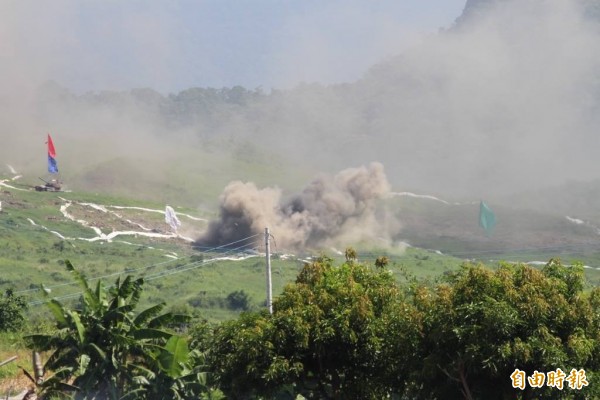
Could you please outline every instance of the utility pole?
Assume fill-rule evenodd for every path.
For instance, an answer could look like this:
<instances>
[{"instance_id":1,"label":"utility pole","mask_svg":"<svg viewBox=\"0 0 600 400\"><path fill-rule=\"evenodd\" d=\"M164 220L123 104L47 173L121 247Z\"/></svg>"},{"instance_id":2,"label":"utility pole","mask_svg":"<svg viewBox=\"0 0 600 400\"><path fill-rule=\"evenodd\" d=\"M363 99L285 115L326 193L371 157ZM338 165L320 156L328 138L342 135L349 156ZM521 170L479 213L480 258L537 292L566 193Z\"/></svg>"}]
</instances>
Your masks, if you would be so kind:
<instances>
[{"instance_id":1,"label":"utility pole","mask_svg":"<svg viewBox=\"0 0 600 400\"><path fill-rule=\"evenodd\" d=\"M266 272L267 294L267 300L266 304L270 314L274 313L273 312L272 305L272 286L271 273L270 250L270 239L269 228L265 228L265 237L266 259Z\"/></svg>"}]
</instances>

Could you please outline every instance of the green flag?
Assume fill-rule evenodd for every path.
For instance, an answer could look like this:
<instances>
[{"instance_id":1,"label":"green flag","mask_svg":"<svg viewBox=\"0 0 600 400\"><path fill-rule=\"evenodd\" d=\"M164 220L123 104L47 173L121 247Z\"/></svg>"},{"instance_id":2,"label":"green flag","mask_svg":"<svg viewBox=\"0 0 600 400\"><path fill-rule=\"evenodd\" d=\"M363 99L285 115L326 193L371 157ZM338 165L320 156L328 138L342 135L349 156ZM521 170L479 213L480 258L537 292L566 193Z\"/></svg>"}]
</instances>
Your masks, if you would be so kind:
<instances>
[{"instance_id":1,"label":"green flag","mask_svg":"<svg viewBox=\"0 0 600 400\"><path fill-rule=\"evenodd\" d=\"M485 230L487 235L490 235L492 231L496 224L496 218L494 214L487 204L483 201L481 201L480 206L479 222L479 226Z\"/></svg>"}]
</instances>

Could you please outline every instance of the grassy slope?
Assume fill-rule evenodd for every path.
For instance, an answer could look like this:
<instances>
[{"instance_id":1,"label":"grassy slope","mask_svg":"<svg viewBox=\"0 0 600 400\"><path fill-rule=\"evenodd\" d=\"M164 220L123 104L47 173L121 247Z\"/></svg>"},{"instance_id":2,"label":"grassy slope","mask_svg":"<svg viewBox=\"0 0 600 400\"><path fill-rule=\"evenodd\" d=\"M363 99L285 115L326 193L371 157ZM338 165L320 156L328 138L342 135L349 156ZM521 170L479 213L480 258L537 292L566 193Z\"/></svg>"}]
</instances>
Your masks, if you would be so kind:
<instances>
[{"instance_id":1,"label":"grassy slope","mask_svg":"<svg viewBox=\"0 0 600 400\"><path fill-rule=\"evenodd\" d=\"M164 301L175 309L195 313L213 322L235 317L240 311L227 309L226 296L241 289L249 295L251 308L258 309L265 304L265 270L263 258L257 255L240 261L213 260L230 254L223 252L202 252L192 249L187 241L128 236L109 241L90 242L76 238L91 238L96 235L90 228L65 218L59 208L70 203L68 211L74 218L86 220L106 233L137 228L123 220L127 219L163 233L168 231L163 214L138 210L109 208L115 213L105 213L81 203L141 207L162 210L165 204L84 192L44 193L0 188L0 198L3 210L0 214L0 291L12 286L31 302L30 316L33 320L46 319L49 314L44 306L36 303L42 298L38 288L42 284L52 289L51 295L67 302L76 302L79 290L63 267L67 258L94 283L101 276L108 286L125 273L146 277L146 288L142 301L142 307ZM478 204L451 206L440 203L408 198L394 198L387 204L403 223L403 229L396 239L457 256L444 255L434 251L411 247L395 250L357 246L359 260L372 265L379 255L387 255L391 261L389 268L401 280L408 274L420 278L435 279L447 271L458 268L464 259L492 260L546 260L560 253L567 262L576 259L600 266L600 254L593 245L597 233L588 227L575 225L561 218L544 214L499 208L495 208L499 221L498 227L492 238L483 236L476 222ZM272 262L274 296L280 293L286 283L293 282L303 263L302 259L280 257L275 255ZM182 234L193 237L205 228L206 222L183 217L184 213L199 217L210 217L205 213L192 208L177 207L182 223ZM27 353L13 335L0 336L0 358L4 359L14 354L27 359ZM600 284L600 271L589 269L585 271L592 284ZM14 377L17 372L15 365L2 370L5 377ZM249 248L261 250L260 236ZM331 256L341 261L343 256L332 252ZM51 231L73 239L63 240ZM10 382L1 375L0 381Z\"/></svg>"},{"instance_id":2,"label":"grassy slope","mask_svg":"<svg viewBox=\"0 0 600 400\"><path fill-rule=\"evenodd\" d=\"M190 304L200 305L203 315L212 320L220 320L237 314L223 307L225 297L235 290L243 290L249 294L253 307L260 307L265 300L264 288L265 282L264 259L256 257L241 261L208 261L213 258L228 255L221 253L199 253L183 240L161 239L128 236L116 238L111 244L103 241L91 242L75 238L92 238L96 234L89 228L65 218L59 208L70 202L67 212L75 218L85 220L108 234L114 230L122 231L140 229L127 223L123 219L143 224L157 232L168 233L162 214L137 210L108 208L124 218L118 218L113 214L99 211L81 203L144 207L161 210L163 205L87 193L43 193L5 189L0 194L4 209L0 216L0 290L11 286L34 302L41 296L38 289L41 284L52 289L52 296L61 297L76 293L78 288L69 284L70 278L64 267L64 260L68 259L90 278L103 277L111 284L119 272L128 271L135 276L144 276L148 279L145 298L147 304L162 301L174 306ZM458 260L410 248L406 253L388 254L395 265L404 264L420 276L438 274L446 269L459 264ZM273 262L273 285L275 294L280 292L285 283L293 281L303 262L296 259L279 259L275 256ZM205 218L198 210L178 208L183 225L181 231L184 235L194 237L206 226L206 222L187 219L181 213L186 213ZM377 256L383 254L382 250L361 256L361 260L373 263ZM261 250L262 241L258 238L250 247ZM72 239L64 240L51 231ZM178 260L169 257L177 254Z\"/></svg>"},{"instance_id":3,"label":"grassy slope","mask_svg":"<svg viewBox=\"0 0 600 400\"><path fill-rule=\"evenodd\" d=\"M596 284L600 284L600 249L596 228L587 224L575 224L561 215L555 215L538 211L516 209L499 205L492 205L498 221L495 230L487 237L478 225L479 203L454 205L428 200L409 198L396 198L391 201L394 212L402 222L403 228L397 239L406 241L415 246L438 250L445 254L492 264L500 260L525 262L534 261L545 261L554 257L561 258L565 263L581 262L591 267L586 270L588 278Z\"/></svg>"},{"instance_id":4,"label":"grassy slope","mask_svg":"<svg viewBox=\"0 0 600 400\"><path fill-rule=\"evenodd\" d=\"M0 214L0 289L12 287L36 301L40 295L37 289L41 284L53 288L52 295L59 297L76 293L78 288L69 284L70 278L63 265L67 258L90 278L103 277L111 284L122 271L148 278L145 303L164 301L173 306L198 305L207 319L216 320L233 317L237 313L224 308L224 298L233 291L243 290L249 294L254 308L264 304L264 261L257 257L241 261L208 261L229 254L197 252L184 240L163 239L129 236L118 237L109 243L103 241L91 242L73 238L91 238L96 235L90 228L65 218L59 208L70 202L68 211L73 217L87 221L107 234L113 231L140 230L123 220L139 223L160 233L169 233L163 215L157 212L109 208L113 213L104 213L81 203L141 207L163 210L163 204L83 192L49 193L4 189L0 191L3 210ZM403 223L403 229L396 239L406 241L415 246L440 251L446 255L410 247L405 251L357 247L360 261L372 263L378 255L387 255L392 260L391 268L398 276L404 270L418 277L434 277L459 266L462 259L473 259L492 264L497 260L519 261L546 260L559 255L566 263L578 260L593 266L600 266L600 252L595 248L596 233L588 227L575 225L563 218L503 208L495 209L499 221L497 229L491 237L485 237L477 225L478 204L454 206L420 199L394 198L389 205ZM285 283L293 281L303 262L296 259L284 259L273 259L273 281L275 294L280 292ZM183 226L180 232L185 236L195 237L205 228L206 222L183 217L184 213L199 217L209 217L198 210L178 207ZM600 270L587 269L588 277L594 284L600 282ZM258 237L249 247L261 251L262 241ZM63 240L50 230L73 239Z\"/></svg>"}]
</instances>

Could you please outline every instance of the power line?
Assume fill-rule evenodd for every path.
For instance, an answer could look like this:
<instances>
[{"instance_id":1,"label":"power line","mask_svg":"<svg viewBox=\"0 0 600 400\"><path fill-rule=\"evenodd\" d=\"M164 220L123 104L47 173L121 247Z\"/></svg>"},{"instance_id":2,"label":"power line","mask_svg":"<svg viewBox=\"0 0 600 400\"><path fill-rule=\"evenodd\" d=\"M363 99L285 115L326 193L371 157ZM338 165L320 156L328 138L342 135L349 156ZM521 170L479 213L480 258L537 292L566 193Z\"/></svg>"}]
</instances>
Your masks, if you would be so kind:
<instances>
[{"instance_id":1,"label":"power line","mask_svg":"<svg viewBox=\"0 0 600 400\"><path fill-rule=\"evenodd\" d=\"M133 272L152 268L168 264L176 261L179 259L174 259L166 261L159 263L150 265L131 270L126 270L113 273L101 276L94 277L90 278L85 278L88 282L120 275L127 273L129 274ZM68 283L59 284L52 286L46 287L44 288L50 290L66 286L72 286L77 284L77 282L66 282ZM34 288L32 289L28 289L15 292L15 294L19 294L31 292L40 290L38 288Z\"/></svg>"},{"instance_id":2,"label":"power line","mask_svg":"<svg viewBox=\"0 0 600 400\"><path fill-rule=\"evenodd\" d=\"M130 274L133 272L144 270L169 264L179 260L180 259L173 259L159 263L146 266L131 270L131 269L121 271L101 276L94 277L90 278L85 278L88 282L100 279L102 279L125 274ZM199 252L202 254L207 254L216 250L238 243L249 240L261 235L262 234L256 234L251 236L232 242L222 245L214 247L204 251ZM57 288L67 286L72 286L78 283L74 281L47 287L45 288L51 290ZM16 294L20 294L32 292L40 290L40 288L32 288L14 292ZM225 254L230 252L233 250L228 250ZM237 250L234 247L233 251ZM195 253L192 257L196 255Z\"/></svg>"},{"instance_id":3,"label":"power line","mask_svg":"<svg viewBox=\"0 0 600 400\"><path fill-rule=\"evenodd\" d=\"M214 259L192 262L181 266L169 271L164 271L148 277L143 277L144 281L149 281L184 272L219 261L223 261L223 257L215 257ZM249 243L229 250L224 253L225 254L233 253L238 251L246 250L254 245L254 243ZM80 291L78 292L51 298L55 300L61 300L79 296L84 293ZM28 303L30 306L43 304L47 302L47 300L36 300ZM253 237L248 237L248 238L234 242L237 243ZM119 274L129 273L127 272L123 272ZM112 284L109 288L114 286ZM230 243L226 245L232 244Z\"/></svg>"},{"instance_id":4,"label":"power line","mask_svg":"<svg viewBox=\"0 0 600 400\"><path fill-rule=\"evenodd\" d=\"M176 274L200 267L211 263L219 261L224 261L222 257L215 257L215 258L208 260L192 262L181 266L169 271L165 272L160 272L154 275L150 275L149 277L143 277L145 281L149 281L157 279ZM52 298L59 300L77 296L83 294L83 292L77 292ZM42 304L46 302L45 300L35 300L27 304L31 305L37 305ZM233 249L225 253L226 254L249 246L251 245L246 245L240 247L236 249ZM120 275L131 272L129 271L125 271L120 273L111 275ZM110 285L108 288L114 287L114 285Z\"/></svg>"},{"instance_id":5,"label":"power line","mask_svg":"<svg viewBox=\"0 0 600 400\"><path fill-rule=\"evenodd\" d=\"M533 253L538 252L561 251L580 251L588 249L600 251L600 247L588 244L572 244L574 245L551 246L545 246L526 248L513 248L480 250L456 252L457 253L442 253L445 255L460 257L472 255L507 254L505 253Z\"/></svg>"},{"instance_id":6,"label":"power line","mask_svg":"<svg viewBox=\"0 0 600 400\"><path fill-rule=\"evenodd\" d=\"M203 266L212 262L223 261L223 257L216 257L212 259L199 262L192 263L179 267L178 268L153 275L143 278L147 281L149 281L168 276L183 272ZM245 250L249 249L252 244L248 244L231 250L226 253L225 254L237 251ZM193 265L197 263L200 265Z\"/></svg>"},{"instance_id":7,"label":"power line","mask_svg":"<svg viewBox=\"0 0 600 400\"><path fill-rule=\"evenodd\" d=\"M450 252L436 251L436 250L414 247L418 249L442 255L460 258L466 256L497 254L506 254L506 256L518 256L505 253L531 253L549 251L579 251L588 249L591 250L596 250L600 252L600 244L596 246L592 244L583 244L576 244L557 246L545 246L525 248L512 248L492 249L476 250L470 251ZM387 255L384 249L381 253L371 252L360 252L358 255L363 257L368 256L373 256L386 255L389 257L402 257L402 255Z\"/></svg>"},{"instance_id":8,"label":"power line","mask_svg":"<svg viewBox=\"0 0 600 400\"><path fill-rule=\"evenodd\" d=\"M444 255L458 257L466 255L479 255L494 254L510 252L532 252L545 250L574 249L580 247L584 248L589 247L589 244L581 244L577 245L551 246L532 248L506 249L494 250L483 250L467 252L453 253L441 253ZM185 272L223 260L223 256L212 258L208 260L196 261L187 263L170 270L160 272L143 277L146 281L150 281ZM222 249L228 249L222 254L224 255L251 249L256 243L246 243L234 248L229 248L234 244L245 242L263 235L258 233L229 243L209 248L198 253L203 254L207 254ZM146 270L155 267L163 266L177 261L179 259L174 259L131 270L126 270L92 278L86 280L92 281ZM77 292L56 297L54 299L61 300L79 296L83 292ZM385 250L381 253L369 252L363 253L359 253L359 257L375 257L385 253ZM47 287L47 289L54 289L62 287L75 285L78 282L70 282ZM39 288L16 291L17 294L33 292L39 290ZM46 300L35 300L29 303L31 305L37 305L46 302ZM392 258L400 258L400 255L391 255ZM518 255L508 256L506 257L515 257ZM434 250L422 249L433 252Z\"/></svg>"}]
</instances>

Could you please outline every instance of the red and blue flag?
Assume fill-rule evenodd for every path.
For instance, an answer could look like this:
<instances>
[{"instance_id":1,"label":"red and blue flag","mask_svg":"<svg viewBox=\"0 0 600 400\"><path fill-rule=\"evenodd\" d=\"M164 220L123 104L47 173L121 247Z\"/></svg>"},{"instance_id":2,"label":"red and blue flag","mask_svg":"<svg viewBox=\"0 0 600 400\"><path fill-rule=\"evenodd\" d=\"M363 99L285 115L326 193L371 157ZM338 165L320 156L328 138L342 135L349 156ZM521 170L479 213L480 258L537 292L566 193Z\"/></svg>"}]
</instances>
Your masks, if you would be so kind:
<instances>
[{"instance_id":1,"label":"red and blue flag","mask_svg":"<svg viewBox=\"0 0 600 400\"><path fill-rule=\"evenodd\" d=\"M48 149L48 172L51 173L58 173L58 169L56 159L56 153L54 145L51 137L48 133L47 141Z\"/></svg>"}]
</instances>

